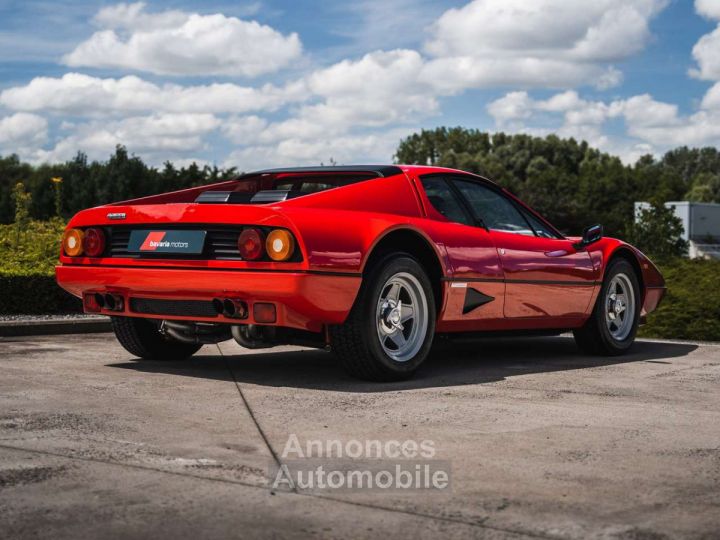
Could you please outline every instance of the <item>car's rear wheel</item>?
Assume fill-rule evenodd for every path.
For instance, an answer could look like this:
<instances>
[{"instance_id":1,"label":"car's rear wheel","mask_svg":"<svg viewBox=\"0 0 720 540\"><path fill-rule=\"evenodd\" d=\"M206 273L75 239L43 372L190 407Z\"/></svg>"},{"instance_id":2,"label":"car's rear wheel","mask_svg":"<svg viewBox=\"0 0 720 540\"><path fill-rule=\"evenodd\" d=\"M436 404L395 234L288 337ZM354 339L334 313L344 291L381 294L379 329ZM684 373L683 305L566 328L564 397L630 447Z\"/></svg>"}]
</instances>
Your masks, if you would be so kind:
<instances>
[{"instance_id":1,"label":"car's rear wheel","mask_svg":"<svg viewBox=\"0 0 720 540\"><path fill-rule=\"evenodd\" d=\"M634 341L638 327L641 304L640 290L636 273L631 264L626 259L615 259L607 269L604 281L591 316L583 327L573 332L578 345L583 351L591 354L610 355L618 355L623 353L631 347Z\"/></svg>"},{"instance_id":2,"label":"car's rear wheel","mask_svg":"<svg viewBox=\"0 0 720 540\"><path fill-rule=\"evenodd\" d=\"M111 317L112 327L119 342L129 353L141 359L148 360L180 360L188 358L198 351L203 346L199 344L183 343L168 337L160 333L158 324L153 320L131 317Z\"/></svg>"},{"instance_id":3,"label":"car's rear wheel","mask_svg":"<svg viewBox=\"0 0 720 540\"><path fill-rule=\"evenodd\" d=\"M331 328L331 343L344 368L352 375L359 378L376 381L394 381L409 378L426 358L432 345L435 325L435 305L430 280L418 261L407 254L388 256L373 267L364 281L355 304L345 323Z\"/></svg>"}]
</instances>

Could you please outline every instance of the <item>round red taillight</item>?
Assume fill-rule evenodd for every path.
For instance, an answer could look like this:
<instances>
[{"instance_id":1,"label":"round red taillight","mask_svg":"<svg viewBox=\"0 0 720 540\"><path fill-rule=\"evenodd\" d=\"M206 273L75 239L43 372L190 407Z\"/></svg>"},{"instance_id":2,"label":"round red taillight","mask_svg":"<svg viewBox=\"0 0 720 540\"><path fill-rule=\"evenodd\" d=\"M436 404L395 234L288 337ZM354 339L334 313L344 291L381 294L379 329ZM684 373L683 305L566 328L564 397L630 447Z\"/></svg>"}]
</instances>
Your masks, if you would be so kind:
<instances>
[{"instance_id":1,"label":"round red taillight","mask_svg":"<svg viewBox=\"0 0 720 540\"><path fill-rule=\"evenodd\" d=\"M95 228L91 228L84 231L83 248L86 256L91 257L98 257L105 251L105 235L101 229Z\"/></svg>"},{"instance_id":2,"label":"round red taillight","mask_svg":"<svg viewBox=\"0 0 720 540\"><path fill-rule=\"evenodd\" d=\"M242 231L238 239L238 249L242 258L248 260L257 260L263 255L264 239L261 231L254 228L247 228Z\"/></svg>"}]
</instances>

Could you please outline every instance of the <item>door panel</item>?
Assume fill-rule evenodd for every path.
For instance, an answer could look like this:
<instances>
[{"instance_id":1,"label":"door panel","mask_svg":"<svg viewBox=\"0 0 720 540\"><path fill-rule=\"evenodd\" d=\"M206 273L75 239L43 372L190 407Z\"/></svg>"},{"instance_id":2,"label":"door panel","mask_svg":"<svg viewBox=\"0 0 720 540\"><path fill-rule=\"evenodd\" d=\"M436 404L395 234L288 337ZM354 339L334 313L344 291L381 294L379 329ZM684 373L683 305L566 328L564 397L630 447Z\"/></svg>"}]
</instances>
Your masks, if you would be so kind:
<instances>
[{"instance_id":1,"label":"door panel","mask_svg":"<svg viewBox=\"0 0 720 540\"><path fill-rule=\"evenodd\" d=\"M422 187L421 198L429 219L427 229L435 242L444 246L450 266L450 271L444 287L444 303L438 322L438 331L468 331L481 330L490 324L504 320L503 309L505 284L499 257L490 235L485 229L476 227L472 216L463 205L457 194L450 186L443 176L433 175L419 178Z\"/></svg>"},{"instance_id":2,"label":"door panel","mask_svg":"<svg viewBox=\"0 0 720 540\"><path fill-rule=\"evenodd\" d=\"M452 224L446 224L446 246L448 257L453 269L452 277L448 280L446 290L446 303L442 318L445 323L453 323L444 326L444 330L469 331L486 329L484 323L504 319L505 285L500 260L490 234L482 228Z\"/></svg>"},{"instance_id":3,"label":"door panel","mask_svg":"<svg viewBox=\"0 0 720 540\"><path fill-rule=\"evenodd\" d=\"M544 238L497 231L491 231L491 235L500 255L506 283L506 299L503 313L507 317L580 317L585 315L589 307L595 285L596 273L591 259L587 251L576 251L569 240Z\"/></svg>"},{"instance_id":4,"label":"door panel","mask_svg":"<svg viewBox=\"0 0 720 540\"><path fill-rule=\"evenodd\" d=\"M576 251L571 242L561 237L496 187L456 177L452 182L478 220L486 227L498 251L506 283L504 313L505 318L538 317L550 318L559 317L579 317L585 314L593 293L595 271L588 253L584 251Z\"/></svg>"}]
</instances>

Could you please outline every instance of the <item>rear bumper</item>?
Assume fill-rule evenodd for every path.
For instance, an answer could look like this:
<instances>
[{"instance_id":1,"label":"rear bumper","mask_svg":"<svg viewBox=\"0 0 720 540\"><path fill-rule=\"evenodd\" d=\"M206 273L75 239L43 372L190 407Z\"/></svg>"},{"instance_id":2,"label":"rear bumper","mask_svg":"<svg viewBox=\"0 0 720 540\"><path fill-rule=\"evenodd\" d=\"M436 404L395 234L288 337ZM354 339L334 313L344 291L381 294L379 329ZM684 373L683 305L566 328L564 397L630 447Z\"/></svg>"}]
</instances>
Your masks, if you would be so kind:
<instances>
[{"instance_id":1,"label":"rear bumper","mask_svg":"<svg viewBox=\"0 0 720 540\"><path fill-rule=\"evenodd\" d=\"M290 272L187 269L116 267L81 265L60 265L55 268L58 285L79 298L88 293L110 293L122 296L125 300L122 311L100 311L109 315L240 324L254 323L252 305L257 302L276 304L277 319L274 325L319 332L325 324L342 324L353 306L362 278L356 274L337 274L321 272L297 271ZM241 320L227 318L220 314L212 317L185 316L175 312L171 314L149 314L132 312L130 298L211 301L215 298L236 298L248 303L250 313L247 319Z\"/></svg>"}]
</instances>

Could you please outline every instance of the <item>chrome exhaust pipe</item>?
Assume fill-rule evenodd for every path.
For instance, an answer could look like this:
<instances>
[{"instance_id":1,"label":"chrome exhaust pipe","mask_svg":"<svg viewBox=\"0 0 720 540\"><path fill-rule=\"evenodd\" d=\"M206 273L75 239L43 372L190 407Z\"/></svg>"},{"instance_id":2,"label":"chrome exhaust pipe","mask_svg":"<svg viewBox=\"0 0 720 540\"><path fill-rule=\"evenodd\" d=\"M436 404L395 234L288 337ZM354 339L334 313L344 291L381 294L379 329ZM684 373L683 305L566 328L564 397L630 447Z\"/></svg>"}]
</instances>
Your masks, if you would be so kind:
<instances>
[{"instance_id":1,"label":"chrome exhaust pipe","mask_svg":"<svg viewBox=\"0 0 720 540\"><path fill-rule=\"evenodd\" d=\"M122 296L106 293L103 298L104 304L100 306L111 311L123 311L124 305L124 301Z\"/></svg>"},{"instance_id":2,"label":"chrome exhaust pipe","mask_svg":"<svg viewBox=\"0 0 720 540\"><path fill-rule=\"evenodd\" d=\"M216 312L228 318L241 319L247 318L248 314L248 308L247 303L241 300L228 298L224 299L216 298L212 302Z\"/></svg>"}]
</instances>

